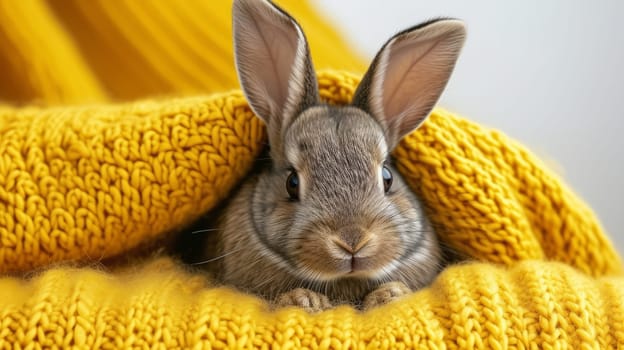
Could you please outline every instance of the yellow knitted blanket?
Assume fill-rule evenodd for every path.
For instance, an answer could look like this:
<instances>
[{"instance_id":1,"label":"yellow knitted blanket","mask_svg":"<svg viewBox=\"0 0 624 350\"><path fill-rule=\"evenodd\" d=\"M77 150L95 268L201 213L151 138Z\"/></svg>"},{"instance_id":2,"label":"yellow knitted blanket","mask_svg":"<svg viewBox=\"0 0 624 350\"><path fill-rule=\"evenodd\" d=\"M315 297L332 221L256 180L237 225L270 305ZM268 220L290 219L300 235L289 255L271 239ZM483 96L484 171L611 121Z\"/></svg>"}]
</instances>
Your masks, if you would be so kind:
<instances>
[{"instance_id":1,"label":"yellow knitted blanket","mask_svg":"<svg viewBox=\"0 0 624 350\"><path fill-rule=\"evenodd\" d=\"M447 268L430 286L396 302L361 314L347 305L313 316L296 308L271 312L264 301L223 287L212 287L208 276L190 272L167 256L132 261L133 249L179 230L222 200L251 167L265 137L263 127L252 114L240 92L214 93L235 87L229 39L222 38L229 24L229 2L49 1L0 1L0 66L6 74L0 81L0 99L6 102L0 110L0 348L416 348L615 349L624 346L624 278L621 261L591 210L530 152L502 134L438 108L420 129L406 138L395 152L399 168L414 191L423 198L443 241L476 261ZM318 65L361 69L359 58L336 48L345 47L333 31L301 1L281 2L302 21ZM349 100L360 76L338 71L326 71L319 75L320 92L327 101L341 104ZM159 94L199 93L210 95L180 98L164 97L112 104L109 99L127 99ZM129 263L113 270L96 262L117 256L128 257ZM39 106L14 107L35 100ZM45 106L78 102L82 105ZM113 65L114 56L125 58Z\"/></svg>"},{"instance_id":2,"label":"yellow knitted blanket","mask_svg":"<svg viewBox=\"0 0 624 350\"><path fill-rule=\"evenodd\" d=\"M404 140L396 152L400 168L414 190L423 197L444 241L481 262L457 266L446 270L433 285L403 300L362 315L345 306L314 317L294 308L272 313L264 302L225 288L211 288L205 277L189 274L166 257L111 273L85 268L58 267L25 280L5 276L0 282L0 347L10 344L71 345L89 347L196 347L256 347L279 344L285 347L357 348L364 347L499 348L564 347L624 345L624 280L619 259L591 211L526 150L498 132L486 129L440 109L417 131ZM191 222L222 199L253 162L264 137L264 131L239 92L203 97L88 107L0 109L0 266L3 272L23 272L56 262L97 260L119 254ZM348 101L358 80L352 75L329 71L319 76L322 95L336 104Z\"/></svg>"}]
</instances>

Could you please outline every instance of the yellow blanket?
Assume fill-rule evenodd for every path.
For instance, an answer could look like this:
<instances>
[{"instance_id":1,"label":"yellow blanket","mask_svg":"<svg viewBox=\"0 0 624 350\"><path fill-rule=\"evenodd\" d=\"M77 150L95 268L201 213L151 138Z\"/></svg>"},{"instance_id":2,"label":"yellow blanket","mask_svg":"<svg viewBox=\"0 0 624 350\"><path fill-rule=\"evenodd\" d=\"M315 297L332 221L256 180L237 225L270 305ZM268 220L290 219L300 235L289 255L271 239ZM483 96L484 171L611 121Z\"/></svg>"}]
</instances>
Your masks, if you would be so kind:
<instances>
[{"instance_id":1,"label":"yellow blanket","mask_svg":"<svg viewBox=\"0 0 624 350\"><path fill-rule=\"evenodd\" d=\"M403 141L395 153L401 170L415 191L424 197L443 240L481 262L449 268L431 286L400 301L362 315L345 306L314 317L294 308L272 314L263 301L223 288L210 288L204 277L187 273L166 257L108 273L85 268L58 267L25 280L7 277L0 280L0 347L8 343L25 345L143 346L192 347L201 345L243 347L277 344L300 347L381 347L408 346L446 347L566 346L624 344L624 277L605 276L620 274L621 262L590 210L523 148L497 132L479 126L438 109L422 127ZM190 222L218 202L251 165L265 134L239 92L203 97L88 107L1 109L0 170L0 265L3 272L18 272L68 260L92 261L122 253ZM319 75L322 94L338 104L348 100L358 80L349 74L330 72Z\"/></svg>"},{"instance_id":2,"label":"yellow blanket","mask_svg":"<svg viewBox=\"0 0 624 350\"><path fill-rule=\"evenodd\" d=\"M262 300L224 288L213 288L206 276L186 271L180 264L164 256L133 262L113 271L96 263L100 260L126 254L189 223L223 199L251 166L265 136L239 92L212 94L235 86L233 69L220 68L222 56L209 60L209 69L200 67L200 56L220 48L231 56L228 39L186 52L182 47L224 36L230 4L188 1L174 12L174 2L151 2L137 9L138 2L83 1L52 2L29 0L0 3L0 61L8 72L0 82L0 98L16 104L38 100L40 104L99 101L78 106L0 107L0 274L0 348L124 348L128 347L173 348L510 348L616 348L624 345L624 279L621 261L590 209L526 149L503 135L438 108L419 130L406 138L395 152L399 167L413 189L423 198L444 242L478 261L447 268L431 286L389 305L362 314L345 306L313 316L295 308L272 312ZM320 52L330 65L359 67L359 58L326 48L343 45L337 37L328 34L324 44L315 44L329 28L302 2L284 4L297 18L307 18L316 30L305 26L314 52ZM349 100L359 77L344 72L327 71L318 76L322 97L336 104ZM203 92L211 95L181 98L158 98L130 103L104 103L110 99L125 99L157 94ZM119 56L126 58L113 65L105 61ZM202 29L208 18L213 18L210 29Z\"/></svg>"}]
</instances>

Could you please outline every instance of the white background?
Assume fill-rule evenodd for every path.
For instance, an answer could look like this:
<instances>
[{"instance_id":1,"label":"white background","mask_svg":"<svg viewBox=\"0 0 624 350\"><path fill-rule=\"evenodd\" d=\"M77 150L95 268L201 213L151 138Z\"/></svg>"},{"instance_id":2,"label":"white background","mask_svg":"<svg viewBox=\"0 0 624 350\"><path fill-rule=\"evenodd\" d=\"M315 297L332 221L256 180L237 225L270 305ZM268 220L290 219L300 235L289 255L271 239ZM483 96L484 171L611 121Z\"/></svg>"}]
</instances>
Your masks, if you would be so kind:
<instances>
[{"instance_id":1,"label":"white background","mask_svg":"<svg viewBox=\"0 0 624 350\"><path fill-rule=\"evenodd\" d=\"M620 252L624 253L624 180L620 175L624 170L624 71L624 0L582 1L505 1L365 0L316 0L315 5L337 25L354 47L370 58L389 37L400 30L428 19L445 16L463 19L468 27L468 40L440 105L482 124L499 129L522 143L554 167L565 180L594 209Z\"/></svg>"}]
</instances>

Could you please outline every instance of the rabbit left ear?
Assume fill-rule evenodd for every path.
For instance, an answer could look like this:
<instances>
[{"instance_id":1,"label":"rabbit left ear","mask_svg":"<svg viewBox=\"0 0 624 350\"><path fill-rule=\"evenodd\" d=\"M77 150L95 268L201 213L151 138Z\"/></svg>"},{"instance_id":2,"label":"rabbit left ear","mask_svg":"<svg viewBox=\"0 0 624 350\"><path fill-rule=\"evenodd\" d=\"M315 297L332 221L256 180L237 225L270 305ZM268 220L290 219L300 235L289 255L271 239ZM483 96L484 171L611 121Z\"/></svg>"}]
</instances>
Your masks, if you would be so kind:
<instances>
[{"instance_id":1,"label":"rabbit left ear","mask_svg":"<svg viewBox=\"0 0 624 350\"><path fill-rule=\"evenodd\" d=\"M384 129L389 147L393 148L404 136L418 127L427 117L442 93L449 79L465 40L465 28L461 21L446 19L428 22L401 32L390 39L378 53L355 93L352 104L366 111L379 121Z\"/></svg>"},{"instance_id":2,"label":"rabbit left ear","mask_svg":"<svg viewBox=\"0 0 624 350\"><path fill-rule=\"evenodd\" d=\"M305 36L297 22L288 14L267 0L235 0L233 6L233 26L236 66L242 88L255 114L266 122L272 151L281 152L282 133L304 109L319 103L319 96L317 82Z\"/></svg>"}]
</instances>

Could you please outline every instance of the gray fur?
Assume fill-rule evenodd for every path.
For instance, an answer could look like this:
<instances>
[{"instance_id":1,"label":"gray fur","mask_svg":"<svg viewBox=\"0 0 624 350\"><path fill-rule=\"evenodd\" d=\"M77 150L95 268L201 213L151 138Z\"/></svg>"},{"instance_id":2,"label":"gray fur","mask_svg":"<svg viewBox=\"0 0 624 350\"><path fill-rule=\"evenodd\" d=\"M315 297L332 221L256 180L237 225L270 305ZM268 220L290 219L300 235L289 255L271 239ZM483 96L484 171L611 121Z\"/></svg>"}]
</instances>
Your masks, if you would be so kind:
<instances>
[{"instance_id":1,"label":"gray fur","mask_svg":"<svg viewBox=\"0 0 624 350\"><path fill-rule=\"evenodd\" d=\"M427 94L425 105L407 106L395 120L381 112L387 108L381 104L386 100L409 104L409 100L396 85L389 99L385 98L383 87L386 72L393 63L393 42L400 42L402 59L409 59L410 40L437 40L455 50L454 44L445 41L445 26L438 24L434 32L421 27L394 36L378 55L358 90L354 106L341 107L322 105L318 102L316 79L303 33L293 18L270 3L262 0L234 0L234 26L237 63L242 87L254 111L267 123L272 162L244 182L226 209L220 221L218 244L206 247L206 258L223 257L214 261L212 268L221 282L272 300L296 288L302 287L327 296L334 303L360 303L367 295L385 282L402 282L413 290L425 286L435 277L442 265L441 247L420 203L391 164L389 152L409 130L404 126L420 124L438 97L446 81L435 82L436 91L406 91ZM275 57L287 57L292 47L305 48L305 57L295 58L286 79L284 73L271 76L258 72L258 60L265 59L267 65L275 64L272 58L259 52L259 59L254 50L277 53ZM255 22L258 30L276 30L291 38L297 38L298 43L266 43L266 48L250 45L246 35L254 36L253 29L240 30L240 24ZM286 189L286 179L294 169L300 180L298 200L291 200ZM447 64L434 77L449 75L455 60L445 47L442 58L434 57L436 65ZM384 165L393 173L393 183L389 192L384 191L381 172ZM275 88L263 91L263 79L274 79L266 84ZM269 100L278 108L261 107ZM259 18L279 18L279 20L262 22ZM457 32L456 21L448 27ZM411 110L418 110L420 114L411 116ZM413 65L421 64L420 57ZM380 56L384 64L379 66Z\"/></svg>"},{"instance_id":2,"label":"gray fur","mask_svg":"<svg viewBox=\"0 0 624 350\"><path fill-rule=\"evenodd\" d=\"M238 251L220 260L219 279L225 283L273 299L295 287L304 287L327 295L332 301L358 303L368 293L384 282L401 281L414 289L424 286L436 275L440 265L440 249L434 232L426 217L418 200L408 189L396 170L391 168L394 175L392 190L386 195L377 185L380 167L387 160L388 154L381 154L379 144L384 142L382 129L370 116L358 109L320 106L307 109L286 132L285 149L296 151L286 158L294 164L305 187L305 195L297 202L290 201L284 185L290 170L277 166L268 167L245 183L226 212L221 230L221 248L209 256L219 256L231 251ZM366 263L379 270L388 269L392 263L400 265L387 274L374 271L366 271L351 275L346 272L334 274L320 273L310 266L315 264L324 265L332 258L321 250L330 242L326 236L339 236L354 227L360 227L374 232L376 239L364 249L369 249ZM333 261L337 267L341 261Z\"/></svg>"}]
</instances>

